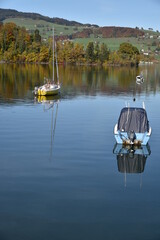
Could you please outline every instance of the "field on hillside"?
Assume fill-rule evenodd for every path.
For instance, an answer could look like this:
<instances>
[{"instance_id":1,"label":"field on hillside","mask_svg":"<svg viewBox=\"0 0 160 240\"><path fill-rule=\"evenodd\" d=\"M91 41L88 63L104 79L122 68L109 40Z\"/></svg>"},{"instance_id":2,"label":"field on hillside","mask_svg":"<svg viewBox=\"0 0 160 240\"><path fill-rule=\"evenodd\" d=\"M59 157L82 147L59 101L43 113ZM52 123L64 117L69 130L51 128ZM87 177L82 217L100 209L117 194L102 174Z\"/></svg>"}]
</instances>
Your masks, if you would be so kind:
<instances>
[{"instance_id":1,"label":"field on hillside","mask_svg":"<svg viewBox=\"0 0 160 240\"><path fill-rule=\"evenodd\" d=\"M3 21L4 23L13 22L17 25L21 27L24 27L31 32L37 29L39 30L42 37L43 38L47 38L52 35L52 29L54 25L55 33L55 34L59 36L60 35L69 35L75 33L76 31L80 31L83 30L83 27L67 26L55 24L50 23L43 20L35 20L24 18L9 18Z\"/></svg>"},{"instance_id":2,"label":"field on hillside","mask_svg":"<svg viewBox=\"0 0 160 240\"><path fill-rule=\"evenodd\" d=\"M111 51L118 50L121 43L126 42L130 43L135 46L140 50L145 49L143 50L147 51L149 47L152 51L154 51L156 47L154 46L152 46L153 40L149 39L139 39L139 40L136 38L97 38L91 37L93 38L86 38L84 39L80 38L72 40L75 42L81 43L86 47L88 43L88 42L92 41L96 43L96 42L103 43L107 44L108 47Z\"/></svg>"}]
</instances>

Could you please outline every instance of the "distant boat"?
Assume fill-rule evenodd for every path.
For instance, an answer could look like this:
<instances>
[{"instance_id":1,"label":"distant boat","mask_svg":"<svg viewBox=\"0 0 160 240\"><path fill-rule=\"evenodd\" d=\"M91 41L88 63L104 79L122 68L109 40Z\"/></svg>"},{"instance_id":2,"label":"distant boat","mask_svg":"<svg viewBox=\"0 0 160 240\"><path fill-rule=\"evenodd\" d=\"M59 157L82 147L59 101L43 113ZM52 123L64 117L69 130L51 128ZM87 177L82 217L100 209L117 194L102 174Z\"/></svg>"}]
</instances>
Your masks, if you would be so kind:
<instances>
[{"instance_id":1,"label":"distant boat","mask_svg":"<svg viewBox=\"0 0 160 240\"><path fill-rule=\"evenodd\" d=\"M118 121L114 128L114 134L116 141L118 144L129 145L146 145L148 142L150 138L152 130L150 126L149 128L149 122L147 116L146 110L143 108L130 107L126 107L121 110L121 112Z\"/></svg>"},{"instance_id":2,"label":"distant boat","mask_svg":"<svg viewBox=\"0 0 160 240\"><path fill-rule=\"evenodd\" d=\"M144 82L144 78L143 75L140 75L136 76L136 83L138 84L142 84Z\"/></svg>"},{"instance_id":3,"label":"distant boat","mask_svg":"<svg viewBox=\"0 0 160 240\"><path fill-rule=\"evenodd\" d=\"M43 85L39 87L35 87L34 91L35 95L42 96L56 95L59 94L61 86L60 85L59 81L58 66L57 57L56 46L56 42L54 42L54 28L53 30L53 79L51 81L47 79L45 79L46 81L47 82ZM54 74L54 48L55 50L56 63L57 79L57 83L55 83Z\"/></svg>"}]
</instances>

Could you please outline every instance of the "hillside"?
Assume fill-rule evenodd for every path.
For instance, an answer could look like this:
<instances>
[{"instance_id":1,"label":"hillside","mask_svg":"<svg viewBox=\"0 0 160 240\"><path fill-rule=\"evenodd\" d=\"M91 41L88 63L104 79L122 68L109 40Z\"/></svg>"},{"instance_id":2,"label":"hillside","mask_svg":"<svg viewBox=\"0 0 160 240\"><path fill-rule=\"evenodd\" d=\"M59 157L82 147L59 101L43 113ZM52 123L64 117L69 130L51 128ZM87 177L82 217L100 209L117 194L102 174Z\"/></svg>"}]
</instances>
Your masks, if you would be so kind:
<instances>
[{"instance_id":1,"label":"hillside","mask_svg":"<svg viewBox=\"0 0 160 240\"><path fill-rule=\"evenodd\" d=\"M35 13L30 13L20 12L15 10L9 9L4 9L0 8L0 20L1 22L5 20L5 19L12 18L27 18L35 20L41 20L52 23L68 26L86 26L90 27L91 26L98 27L98 25L87 24L83 24L75 21L71 21L61 18L57 18L59 17L52 18Z\"/></svg>"},{"instance_id":2,"label":"hillside","mask_svg":"<svg viewBox=\"0 0 160 240\"><path fill-rule=\"evenodd\" d=\"M29 13L19 12L15 10L7 9L0 9L0 21L4 22L8 22L11 21L17 24L17 25L26 27L29 30L33 30L37 27L39 29L42 35L46 35L45 37L50 35L50 33L46 34L43 33L49 32L52 27L53 23L57 25L59 25L55 27L56 30L56 35L62 35L67 37L68 39L68 36L73 39L78 38L90 38L92 34L93 35L99 37L107 38L120 37L135 37L144 35L142 30L126 27L99 27L98 25L88 24L84 24L74 21L69 21L64 19L58 18L51 18L35 13ZM57 31L58 27L61 31Z\"/></svg>"},{"instance_id":3,"label":"hillside","mask_svg":"<svg viewBox=\"0 0 160 240\"><path fill-rule=\"evenodd\" d=\"M113 26L111 27L102 27L96 28L84 29L83 31L75 33L72 36L72 38L88 38L92 33L95 37L112 38L129 37L139 37L144 35L144 31L137 29L126 27L117 27Z\"/></svg>"},{"instance_id":4,"label":"hillside","mask_svg":"<svg viewBox=\"0 0 160 240\"><path fill-rule=\"evenodd\" d=\"M0 8L0 21L4 23L13 22L17 25L21 27L25 27L29 33L34 33L35 30L38 29L42 38L45 42L48 37L52 36L52 29L54 23L54 27L56 38L62 40L66 39L70 39L74 42L82 43L86 47L89 42L94 41L92 42L106 43L108 47L111 51L118 50L120 44L124 42L128 42L136 46L139 50L143 50L146 52L154 52L155 50L160 48L160 33L158 32L150 31L136 28L124 27L107 26L103 27L99 27L98 25L88 24L84 24L74 21L69 21L65 19L54 17L56 18L52 18L35 13L27 13L19 12L15 10L8 9L4 9Z\"/></svg>"}]
</instances>

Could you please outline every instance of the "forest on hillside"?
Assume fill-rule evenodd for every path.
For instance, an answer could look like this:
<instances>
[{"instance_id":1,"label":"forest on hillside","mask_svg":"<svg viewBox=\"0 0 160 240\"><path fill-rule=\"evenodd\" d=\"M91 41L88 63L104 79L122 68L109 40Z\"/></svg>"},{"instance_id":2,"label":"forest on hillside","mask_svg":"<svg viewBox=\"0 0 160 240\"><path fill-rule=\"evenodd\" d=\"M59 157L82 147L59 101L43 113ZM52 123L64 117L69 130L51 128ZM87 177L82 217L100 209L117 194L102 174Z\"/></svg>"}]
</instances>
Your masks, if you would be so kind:
<instances>
[{"instance_id":1,"label":"forest on hillside","mask_svg":"<svg viewBox=\"0 0 160 240\"><path fill-rule=\"evenodd\" d=\"M45 41L42 41L41 34L40 36L39 30L36 29L33 34L29 34L24 27L20 27L13 23L0 24L0 61L7 62L37 63L47 63L52 62L53 55L52 50L53 40L54 39L50 38ZM57 40L57 48L58 62L62 64L67 64L65 63L74 64L90 64L113 65L138 65L140 58L140 53L136 47L129 43L122 43L120 46L118 51L111 52L105 43L100 44L97 42L89 42L85 49L84 44L74 43L70 40Z\"/></svg>"},{"instance_id":2,"label":"forest on hillside","mask_svg":"<svg viewBox=\"0 0 160 240\"><path fill-rule=\"evenodd\" d=\"M10 9L4 9L0 8L0 20L1 22L6 19L9 18L27 18L35 20L43 20L48 22L53 23L59 24L67 26L89 26L87 27L93 26L98 27L98 25L87 24L83 24L76 21L71 21L61 18L56 17L52 18L48 17L49 16L44 16L40 14L36 13L32 13L20 12L16 10Z\"/></svg>"}]
</instances>

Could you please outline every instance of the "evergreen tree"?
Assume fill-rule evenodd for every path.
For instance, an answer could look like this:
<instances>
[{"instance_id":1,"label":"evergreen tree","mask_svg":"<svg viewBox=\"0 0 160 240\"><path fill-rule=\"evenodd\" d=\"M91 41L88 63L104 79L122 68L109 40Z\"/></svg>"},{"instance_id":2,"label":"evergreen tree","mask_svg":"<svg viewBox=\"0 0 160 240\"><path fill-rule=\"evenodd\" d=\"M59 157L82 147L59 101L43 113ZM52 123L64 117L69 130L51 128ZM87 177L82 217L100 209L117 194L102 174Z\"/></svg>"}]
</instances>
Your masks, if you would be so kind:
<instances>
[{"instance_id":1,"label":"evergreen tree","mask_svg":"<svg viewBox=\"0 0 160 240\"><path fill-rule=\"evenodd\" d=\"M41 37L39 33L39 30L37 28L34 33L34 41L38 43L42 42L41 41Z\"/></svg>"},{"instance_id":2,"label":"evergreen tree","mask_svg":"<svg viewBox=\"0 0 160 240\"><path fill-rule=\"evenodd\" d=\"M98 41L95 46L95 61L98 61L100 56L100 49Z\"/></svg>"},{"instance_id":3,"label":"evergreen tree","mask_svg":"<svg viewBox=\"0 0 160 240\"><path fill-rule=\"evenodd\" d=\"M92 63L93 63L95 58L94 51L94 46L93 42L89 42L86 49L86 58L87 62Z\"/></svg>"},{"instance_id":4,"label":"evergreen tree","mask_svg":"<svg viewBox=\"0 0 160 240\"><path fill-rule=\"evenodd\" d=\"M103 63L107 60L109 59L109 51L106 44L104 43L103 42L100 48L100 59L101 63Z\"/></svg>"}]
</instances>

